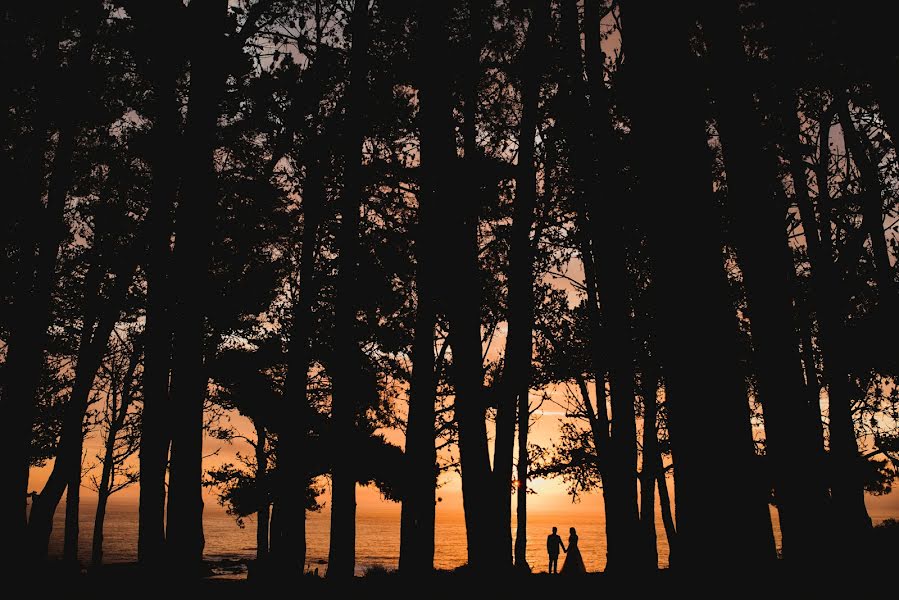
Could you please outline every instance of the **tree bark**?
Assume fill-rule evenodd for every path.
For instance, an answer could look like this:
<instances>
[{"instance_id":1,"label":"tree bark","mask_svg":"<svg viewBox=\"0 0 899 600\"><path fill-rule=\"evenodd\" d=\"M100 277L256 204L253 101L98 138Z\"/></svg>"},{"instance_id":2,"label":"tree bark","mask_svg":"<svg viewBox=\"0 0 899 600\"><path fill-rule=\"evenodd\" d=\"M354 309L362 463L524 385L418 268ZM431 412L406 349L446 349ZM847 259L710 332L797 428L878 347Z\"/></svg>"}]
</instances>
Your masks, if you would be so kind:
<instances>
[{"instance_id":1,"label":"tree bark","mask_svg":"<svg viewBox=\"0 0 899 600\"><path fill-rule=\"evenodd\" d=\"M356 480L351 451L337 446L337 442L345 444L354 439L358 400L361 394L361 350L358 343L356 289L355 279L358 267L361 204L364 191L362 179L363 144L365 136L364 101L367 91L369 39L369 16L367 2L355 2L351 21L352 33L349 84L346 94L347 106L344 140L344 183L340 213L341 221L338 236L339 260L335 307L335 352L332 415L334 442L332 476L332 501L330 542L327 577L333 579L353 578L355 566L355 548Z\"/></svg>"},{"instance_id":2,"label":"tree bark","mask_svg":"<svg viewBox=\"0 0 899 600\"><path fill-rule=\"evenodd\" d=\"M627 23L631 89L626 90L633 118L632 130L650 236L654 278L658 286L658 297L666 299L655 306L670 421L669 425L675 465L678 533L678 567L690 572L750 570L774 558L774 549L766 498L753 477L756 467L746 392L737 361L734 309L731 304L718 232L721 224L712 193L711 161L705 128L706 102L687 37L694 16L682 6L658 5L651 9L622 2L622 20ZM726 497L710 497L710 490L726 491ZM667 144L677 144L669 153ZM715 428L706 426L714 418Z\"/></svg>"},{"instance_id":3,"label":"tree bark","mask_svg":"<svg viewBox=\"0 0 899 600\"><path fill-rule=\"evenodd\" d=\"M225 31L228 0L210 1L188 6L188 18L194 25L191 52L191 82L185 138L186 152L177 219L174 280L176 295L171 389L173 404L170 470L166 519L168 552L177 569L188 575L199 574L205 542L203 531L202 466L203 417L208 380L204 359L206 351L205 297L218 192L213 152L215 147L220 101L224 93L225 73L220 53L225 49Z\"/></svg>"}]
</instances>

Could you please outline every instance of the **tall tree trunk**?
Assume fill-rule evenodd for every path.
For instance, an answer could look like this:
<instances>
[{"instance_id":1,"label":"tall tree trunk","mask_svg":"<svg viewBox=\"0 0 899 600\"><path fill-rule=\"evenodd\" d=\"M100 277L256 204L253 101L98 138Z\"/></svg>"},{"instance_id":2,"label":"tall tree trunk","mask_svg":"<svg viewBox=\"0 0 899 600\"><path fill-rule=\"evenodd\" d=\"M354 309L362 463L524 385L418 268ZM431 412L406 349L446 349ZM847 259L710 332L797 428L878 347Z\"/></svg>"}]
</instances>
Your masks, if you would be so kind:
<instances>
[{"instance_id":1,"label":"tall tree trunk","mask_svg":"<svg viewBox=\"0 0 899 600\"><path fill-rule=\"evenodd\" d=\"M818 327L817 338L823 361L823 378L827 388L830 438L831 492L837 534L842 538L856 535L871 525L864 502L863 486L857 473L858 449L851 410L849 376L843 336L847 299L836 267L831 228L829 184L830 134L834 113L839 109L835 104L825 110L820 120L818 161L816 169L818 215L812 202L806 175L804 155L800 143L800 126L792 70L785 70L780 77L782 118L786 131L786 148L811 269L811 294L814 299ZM810 398L817 446L823 443L819 397ZM781 63L789 57L790 32L779 31L778 48L784 54ZM827 500L826 483L822 482L821 495ZM821 464L825 461L822 449L819 453ZM818 471L824 473L823 463Z\"/></svg>"},{"instance_id":2,"label":"tall tree trunk","mask_svg":"<svg viewBox=\"0 0 899 600\"><path fill-rule=\"evenodd\" d=\"M465 196L466 200L446 198L457 205L449 209L448 220L454 258L447 266L450 270L445 290L446 312L449 320L455 390L454 411L459 430L459 449L469 566L477 572L511 564L511 557L506 549L511 547L510 519L503 520L497 513L495 488L489 454L485 418L481 330L481 296L478 255L479 198L480 193L478 152L476 143L477 87L479 79L481 42L481 8L475 0L468 3L470 38L463 63L463 126L465 183L451 190ZM448 53L445 25L448 15L443 11L434 18L440 19L435 44ZM431 97L450 93L442 82ZM448 98L436 100L441 108L452 106ZM450 128L442 135L454 137L452 123L444 121ZM443 172L444 186L452 176L451 169ZM509 427L497 422L497 436L501 427Z\"/></svg>"},{"instance_id":3,"label":"tall tree trunk","mask_svg":"<svg viewBox=\"0 0 899 600\"><path fill-rule=\"evenodd\" d=\"M158 35L169 24L180 20L181 3L173 0L164 4L158 3L145 16L146 21L141 30L141 35L151 40L152 54L149 58L149 78L154 94L152 110L153 126L150 136L150 164L152 173L151 204L147 219L147 259L144 267L147 274L146 345L143 375L143 406L139 460L138 562L147 565L157 565L165 559L165 521L166 477L169 457L171 409L169 391L173 328L171 239L173 231L173 207L178 184L181 108L177 90L177 83L181 67L180 47L171 44L169 39Z\"/></svg>"},{"instance_id":4,"label":"tall tree trunk","mask_svg":"<svg viewBox=\"0 0 899 600\"><path fill-rule=\"evenodd\" d=\"M307 482L309 474L306 457L309 424L308 375L310 359L310 339L313 333L314 321L313 308L318 291L315 273L318 239L318 227L321 219L323 186L323 159L315 154L317 143L312 145L302 199L303 226L299 276L293 310L293 319L287 355L288 369L284 394L287 406L285 419L293 426L279 431L278 442L279 463L276 472L275 506L289 502L296 507L288 511L277 511L279 515L277 527L273 508L270 526L270 553L278 560L285 575L292 576L296 571L303 572L306 548L305 513L306 489L302 485L297 498L296 481Z\"/></svg>"},{"instance_id":5,"label":"tall tree trunk","mask_svg":"<svg viewBox=\"0 0 899 600\"><path fill-rule=\"evenodd\" d=\"M527 389L527 383L519 380L526 372L518 372L522 361L517 356L523 349L520 344L525 343L524 331L518 329L524 322L512 323L518 319L512 312L524 309L524 297L518 297L523 290L521 278L526 267L523 262L526 258L518 247L522 229L529 236L533 218L527 224L523 221L527 216L525 203L533 205L530 189L526 190L523 197L518 186L525 161L533 164L533 141L520 136L519 145L515 205L513 209L512 238L510 245L509 270L509 317L505 364L498 390L492 474L495 486L496 520L506 526L499 532L502 554L499 558L505 566L511 565L512 553L510 484L512 473L518 395L523 387ZM470 44L468 50L464 100L465 156L468 166L476 170L477 152L475 134L480 73L480 55L484 37L483 8L473 1L468 3L469 9ZM526 91L522 84L522 131L525 125L526 111L531 109L524 104ZM534 116L529 130L534 132L536 116ZM480 190L476 189L471 197L476 198ZM522 70L528 73L530 65Z\"/></svg>"},{"instance_id":6,"label":"tall tree trunk","mask_svg":"<svg viewBox=\"0 0 899 600\"><path fill-rule=\"evenodd\" d=\"M399 569L402 574L421 575L433 572L435 533L435 497L437 480L435 426L436 381L434 347L436 320L436 297L435 248L439 222L434 217L446 200L443 178L453 158L454 148L448 144L446 117L449 112L448 97L440 94L441 76L434 71L434 64L443 58L435 47L445 33L434 19L427 16L436 11L427 8L422 10L419 38L420 57L416 72L420 94L419 124L420 134L421 187L418 199L418 220L415 238L415 286L416 302L415 327L412 351L412 367L404 460L406 492L402 506Z\"/></svg>"},{"instance_id":7,"label":"tall tree trunk","mask_svg":"<svg viewBox=\"0 0 899 600\"><path fill-rule=\"evenodd\" d=\"M361 349L358 344L356 289L355 279L358 267L361 204L364 191L362 177L363 144L365 135L364 100L367 94L369 35L368 3L356 1L352 16L352 43L350 59L350 82L346 93L347 105L344 139L344 184L340 213L341 221L338 236L339 260L335 307L335 351L332 412L334 443L332 475L332 498L330 544L327 577L340 579L354 577L355 549L356 480L352 453L347 447L338 447L336 443L349 444L354 440L358 398L361 394Z\"/></svg>"},{"instance_id":8,"label":"tall tree trunk","mask_svg":"<svg viewBox=\"0 0 899 600\"><path fill-rule=\"evenodd\" d=\"M604 77L604 57L600 44L600 7L598 2L586 2L585 9L586 61L590 102L593 118L584 113L582 122L591 123L592 145L582 163L590 168L583 178L588 196L587 208L589 212L598 290L607 345L615 350L609 353L610 400L612 413L608 462L603 482L604 494L608 495L612 512L606 520L608 547L607 571L628 571L636 567L639 559L638 529L639 519L637 495L637 435L634 406L635 398L635 361L629 293L631 286L627 269L627 241L625 232L629 229L625 188L621 180L621 151L616 140ZM577 32L575 7L571 8L569 20Z\"/></svg>"},{"instance_id":9,"label":"tall tree trunk","mask_svg":"<svg viewBox=\"0 0 899 600\"><path fill-rule=\"evenodd\" d=\"M186 154L177 217L175 286L176 296L171 388L173 407L170 469L167 511L167 543L170 556L177 568L189 576L199 573L205 542L203 530L202 468L203 415L208 379L204 359L206 351L205 297L218 192L213 152L215 147L220 101L224 93L225 75L221 54L225 49L225 31L228 0L210 0L188 6L188 20L194 24L191 53L191 83L185 134Z\"/></svg>"},{"instance_id":10,"label":"tall tree trunk","mask_svg":"<svg viewBox=\"0 0 899 600\"><path fill-rule=\"evenodd\" d=\"M593 245L590 216L587 209L586 176L590 168L585 162L590 156L589 143L583 124L577 117L587 113L579 29L576 3L566 0L562 5L560 45L562 49L565 72L562 82L562 96L565 102L565 118L562 122L567 138L570 142L569 159L572 165L575 182L574 188L579 248L584 271L588 318L590 330L590 351L591 365L595 381L596 407L594 412L586 382L581 382L581 390L597 455L598 467L604 486L602 497L604 514L613 514L612 501L605 487L610 454L610 440L608 406L608 395L606 389L606 354L601 343L603 337L601 329L602 317L600 313L597 286L595 249Z\"/></svg>"},{"instance_id":11,"label":"tall tree trunk","mask_svg":"<svg viewBox=\"0 0 899 600\"><path fill-rule=\"evenodd\" d=\"M17 176L12 183L11 196L15 198L13 203L25 206L21 211L21 252L23 257L13 284L13 308L11 312L17 318L12 322L4 369L6 375L0 399L0 406L7 429L0 439L0 452L12 471L0 484L0 511L10 519L7 543L13 548L22 548L25 542L26 522L26 496L28 485L32 424L34 420L36 397L47 341L47 330L50 320L50 305L58 251L64 232L64 207L68 186L58 186L55 194L47 193L47 205L43 203L46 177L44 162L49 143L49 131L52 114L52 96L56 84L59 55L60 30L57 11L52 10L42 25L45 42L36 65L36 84L37 104L32 122L31 132L17 149L18 156L13 161ZM57 147L55 164L67 165L61 151L65 142L71 150L71 139L67 134Z\"/></svg>"},{"instance_id":12,"label":"tall tree trunk","mask_svg":"<svg viewBox=\"0 0 899 600\"><path fill-rule=\"evenodd\" d=\"M845 337L845 318L848 302L835 261L836 254L831 233L831 201L829 190L830 134L833 112L825 111L818 150L819 160L816 171L820 214L818 226L820 245L817 262L812 264L812 275L818 285L829 293L820 294L821 302L819 309L819 337L824 357L828 399L829 429L829 449L831 468L831 493L835 532L841 539L858 539L859 535L872 526L864 499L864 485L858 469L859 453L853 418L849 366L849 357L846 352ZM851 556L848 552L843 552L843 558Z\"/></svg>"},{"instance_id":13,"label":"tall tree trunk","mask_svg":"<svg viewBox=\"0 0 899 600\"><path fill-rule=\"evenodd\" d=\"M621 6L628 33L632 130L649 228L655 281L661 299L656 307L662 365L664 370L676 480L679 567L687 571L751 569L774 558L774 546L766 500L753 475L756 467L746 391L738 367L735 330L736 321L723 264L722 244L715 233L720 230L720 219L712 193L711 161L705 128L706 102L687 37L694 17L683 6L655 5L651 9L626 3ZM710 490L727 491L727 498L709 498ZM667 144L677 144L669 153ZM706 427L711 418L716 427Z\"/></svg>"},{"instance_id":14,"label":"tall tree trunk","mask_svg":"<svg viewBox=\"0 0 899 600\"><path fill-rule=\"evenodd\" d=\"M776 161L766 150L771 144L764 134L753 100L739 27L736 4L724 2L706 11L708 37L712 45L712 62L718 72L727 74L716 89L719 131L723 145L730 207L734 214L735 236L748 299L758 394L764 409L767 452L770 460L783 540L784 557L797 563L814 564L821 547L821 526L824 507L814 469L818 456L809 423L801 359L793 330L793 266L784 224L786 210L782 194L776 189L779 184Z\"/></svg>"},{"instance_id":15,"label":"tall tree trunk","mask_svg":"<svg viewBox=\"0 0 899 600\"><path fill-rule=\"evenodd\" d=\"M516 172L516 192L511 233L509 265L508 334L502 389L510 397L507 402L512 406L517 404L518 420L518 449L516 501L516 517L517 523L514 552L514 565L520 569L529 570L526 557L527 537L528 431L530 414L529 395L533 349L534 301L534 243L530 240L535 218L538 184L535 163L535 143L538 120L538 108L550 9L549 2L545 0L536 0L533 6L522 59L523 73L521 83L522 112L519 130L519 142ZM508 506L509 472L494 456L494 471L503 508Z\"/></svg>"}]
</instances>

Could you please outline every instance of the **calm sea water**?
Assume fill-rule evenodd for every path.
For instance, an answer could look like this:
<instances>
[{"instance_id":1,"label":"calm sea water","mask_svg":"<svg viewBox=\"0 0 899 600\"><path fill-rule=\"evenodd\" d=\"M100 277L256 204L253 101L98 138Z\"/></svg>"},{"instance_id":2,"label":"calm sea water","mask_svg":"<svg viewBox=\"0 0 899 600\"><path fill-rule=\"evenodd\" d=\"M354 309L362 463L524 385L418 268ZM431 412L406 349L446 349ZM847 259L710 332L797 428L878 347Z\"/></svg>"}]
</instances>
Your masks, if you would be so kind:
<instances>
[{"instance_id":1,"label":"calm sea water","mask_svg":"<svg viewBox=\"0 0 899 600\"><path fill-rule=\"evenodd\" d=\"M578 514L576 523L566 512L538 513L531 512L528 519L529 539L527 554L529 564L536 571L546 571L545 537L555 525L566 540L568 527L574 525L579 532L579 543L588 571L600 571L605 565L604 516L598 513L591 519ZM400 534L398 509L359 513L357 518L356 573L361 575L366 567L377 566L395 569L398 563ZM207 505L204 515L204 528L206 539L205 553L207 560L218 561L250 559L255 556L255 520L247 519L243 529L217 505ZM113 502L108 509L105 529L104 562L130 562L136 560L137 529L137 506L132 502ZM464 521L461 512L437 512L435 566L442 569L452 569L466 563L466 542ZM327 566L329 515L325 512L310 514L307 519L307 567L325 572ZM94 506L84 502L81 513L81 559L86 565L90 557ZM61 553L64 509L58 510L51 545L51 554L58 557ZM660 518L657 524L660 567L667 567L669 551Z\"/></svg>"}]
</instances>

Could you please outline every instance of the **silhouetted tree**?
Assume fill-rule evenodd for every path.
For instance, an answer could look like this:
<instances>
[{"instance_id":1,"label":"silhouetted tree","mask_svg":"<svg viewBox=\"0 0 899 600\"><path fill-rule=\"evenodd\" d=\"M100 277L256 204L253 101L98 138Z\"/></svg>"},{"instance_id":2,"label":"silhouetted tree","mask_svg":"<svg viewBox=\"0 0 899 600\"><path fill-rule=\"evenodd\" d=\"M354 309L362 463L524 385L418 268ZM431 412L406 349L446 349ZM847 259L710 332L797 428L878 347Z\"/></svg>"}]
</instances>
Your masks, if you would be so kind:
<instances>
[{"instance_id":1,"label":"silhouetted tree","mask_svg":"<svg viewBox=\"0 0 899 600\"><path fill-rule=\"evenodd\" d=\"M630 71L628 95L642 198L650 198L650 242L657 285L659 336L675 472L678 531L678 565L690 571L718 563L751 565L773 559L774 548L765 497L756 474L745 387L736 369L735 316L728 297L720 236L720 217L713 202L705 122L706 101L688 35L696 15L676 7L658 7L652 14L630 5L621 17L627 23ZM707 402L694 397L698 380L715 400L715 427L705 427ZM655 160L656 140L677 140L677 152L664 161ZM727 490L728 502L707 502L708 489ZM742 517L724 534L720 526L736 512ZM661 106L653 99L660 91L668 94ZM735 471L744 474L738 481L726 474ZM675 193L685 201L669 197L676 181Z\"/></svg>"},{"instance_id":2,"label":"silhouetted tree","mask_svg":"<svg viewBox=\"0 0 899 600\"><path fill-rule=\"evenodd\" d=\"M101 381L98 392L104 396L101 400L100 421L103 445L102 452L96 456L101 470L99 477L93 475L89 480L89 486L98 493L92 538L91 563L94 567L101 565L103 560L104 527L108 502L111 495L139 481L139 473L128 463L138 450L140 437L139 370L142 360L142 342L139 334L116 332L109 354L101 368L98 377Z\"/></svg>"}]
</instances>

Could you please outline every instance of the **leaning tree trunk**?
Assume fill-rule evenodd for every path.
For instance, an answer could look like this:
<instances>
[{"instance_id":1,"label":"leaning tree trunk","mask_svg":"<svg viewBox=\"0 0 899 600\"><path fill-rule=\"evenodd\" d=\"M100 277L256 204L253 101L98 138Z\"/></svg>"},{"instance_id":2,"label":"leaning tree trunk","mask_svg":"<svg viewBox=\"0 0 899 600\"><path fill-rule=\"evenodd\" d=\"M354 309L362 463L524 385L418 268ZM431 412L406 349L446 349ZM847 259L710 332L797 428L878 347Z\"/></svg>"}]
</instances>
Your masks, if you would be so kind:
<instances>
[{"instance_id":1,"label":"leaning tree trunk","mask_svg":"<svg viewBox=\"0 0 899 600\"><path fill-rule=\"evenodd\" d=\"M126 260L117 274L113 289L103 308L104 310L90 338L86 354L79 356L79 364L83 359L86 363L76 379L69 407L70 414L66 422L70 444L66 450L69 454L62 462L61 466L65 480L66 494L64 548L64 560L72 564L78 564L79 536L80 491L82 479L82 461L84 442L83 422L86 415L93 383L109 344L109 339L120 317L136 268L137 253L135 252L132 260Z\"/></svg>"},{"instance_id":2,"label":"leaning tree trunk","mask_svg":"<svg viewBox=\"0 0 899 600\"><path fill-rule=\"evenodd\" d=\"M675 465L678 532L678 567L690 571L751 569L775 556L765 495L754 480L755 459L746 392L737 359L735 314L729 295L719 231L720 219L712 192L712 173L705 126L706 102L687 39L692 16L684 7L665 4L649 8L622 4L623 17L628 25L632 127L643 200L649 226L654 279L658 287L656 312L670 421L669 425ZM726 497L709 496L711 490L726 491ZM715 428L706 426L714 418Z\"/></svg>"},{"instance_id":3,"label":"leaning tree trunk","mask_svg":"<svg viewBox=\"0 0 899 600\"><path fill-rule=\"evenodd\" d=\"M845 143L855 164L859 170L864 188L862 204L863 225L867 230L873 254L880 306L879 310L886 315L892 315L897 304L896 287L894 281L894 270L892 266L884 228L883 202L882 198L884 186L876 164L869 153L870 142L857 129L851 116L847 99L844 93L836 93L834 101L837 105L837 112L842 128Z\"/></svg>"},{"instance_id":4,"label":"leaning tree trunk","mask_svg":"<svg viewBox=\"0 0 899 600\"><path fill-rule=\"evenodd\" d=\"M86 289L86 303L72 389L64 413L59 445L53 467L43 488L33 502L28 528L29 550L33 558L38 560L46 558L56 510L64 492L68 490L66 506L64 557L67 561L77 562L79 496L82 471L84 421L94 380L108 346L108 340L118 320L136 269L137 252L130 260L125 260L115 274L115 283L107 298L101 300L100 280L106 275L103 255L98 252L97 263L89 271Z\"/></svg>"},{"instance_id":5,"label":"leaning tree trunk","mask_svg":"<svg viewBox=\"0 0 899 600\"><path fill-rule=\"evenodd\" d=\"M347 444L354 438L358 399L361 394L361 350L358 343L356 327L357 320L356 279L358 264L361 202L364 189L362 178L363 145L365 133L363 111L367 88L369 39L368 6L367 2L356 2L352 16L352 45L350 59L350 81L345 97L347 103L344 156L344 184L340 214L341 220L338 241L339 262L337 288L335 294L335 351L332 411L334 444L332 474L332 500L330 542L327 578L352 578L355 567L355 550L356 480L352 454L346 447L338 447L336 443Z\"/></svg>"},{"instance_id":6,"label":"leaning tree trunk","mask_svg":"<svg viewBox=\"0 0 899 600\"><path fill-rule=\"evenodd\" d=\"M97 505L94 520L94 526L92 538L91 565L96 568L102 565L105 520L108 501L110 494L109 490L111 478L114 447L107 441L98 492ZM112 429L110 429L109 437L114 440Z\"/></svg>"},{"instance_id":7,"label":"leaning tree trunk","mask_svg":"<svg viewBox=\"0 0 899 600\"><path fill-rule=\"evenodd\" d=\"M718 72L726 73L717 88L718 126L724 153L730 207L734 214L735 240L748 298L758 394L764 409L767 452L770 460L783 540L783 555L792 562L814 564L823 540L821 536L824 505L816 475L817 450L809 423L801 358L793 331L793 265L784 224L786 208L779 186L776 158L768 154L771 145L765 136L753 101L735 6L728 3L719 3L705 12L707 29L712 46L712 60Z\"/></svg>"},{"instance_id":8,"label":"leaning tree trunk","mask_svg":"<svg viewBox=\"0 0 899 600\"><path fill-rule=\"evenodd\" d=\"M91 365L91 340L96 324L101 279L105 274L99 255L88 271L85 282L85 307L75 366L75 376L72 390L63 412L62 427L53 467L40 493L33 498L28 525L28 547L31 558L39 561L47 558L55 513L66 489L71 468L66 468L76 455L80 474L81 445L84 417L88 402L88 395L99 364ZM67 530L71 530L67 521Z\"/></svg>"},{"instance_id":9,"label":"leaning tree trunk","mask_svg":"<svg viewBox=\"0 0 899 600\"><path fill-rule=\"evenodd\" d=\"M218 190L214 158L220 99L224 93L225 75L220 54L225 48L224 31L228 6L227 0L210 1L188 6L190 22L196 24L192 41L190 94L185 135L186 151L178 211L175 252L176 262L173 283L176 290L172 376L173 409L170 470L166 519L168 551L178 569L188 575L199 573L205 542L203 530L202 467L203 416L208 378L204 362L206 342L205 313L207 282Z\"/></svg>"}]
</instances>

